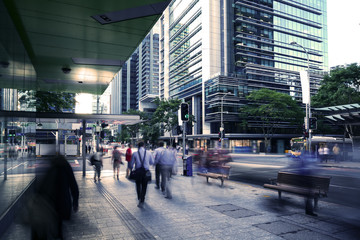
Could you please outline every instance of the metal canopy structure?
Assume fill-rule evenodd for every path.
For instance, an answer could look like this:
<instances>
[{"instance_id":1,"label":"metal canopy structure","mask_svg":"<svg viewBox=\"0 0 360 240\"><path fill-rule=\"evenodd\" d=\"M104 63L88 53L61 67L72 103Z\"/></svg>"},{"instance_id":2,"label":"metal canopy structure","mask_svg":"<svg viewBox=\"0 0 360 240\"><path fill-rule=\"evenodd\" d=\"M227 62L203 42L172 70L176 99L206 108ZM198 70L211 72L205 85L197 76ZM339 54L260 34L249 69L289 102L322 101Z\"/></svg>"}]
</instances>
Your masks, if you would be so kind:
<instances>
[{"instance_id":1,"label":"metal canopy structure","mask_svg":"<svg viewBox=\"0 0 360 240\"><path fill-rule=\"evenodd\" d=\"M341 105L328 107L320 108L316 108L313 110L320 112L324 115L327 120L336 125L360 125L360 104L350 104L346 105Z\"/></svg>"},{"instance_id":2,"label":"metal canopy structure","mask_svg":"<svg viewBox=\"0 0 360 240\"><path fill-rule=\"evenodd\" d=\"M0 88L27 89L50 91L63 91L77 93L83 93L102 94L115 75L121 68L122 64L128 59L154 25L170 2L170 0L108 0L104 1L94 0L0 0Z\"/></svg>"},{"instance_id":3,"label":"metal canopy structure","mask_svg":"<svg viewBox=\"0 0 360 240\"><path fill-rule=\"evenodd\" d=\"M64 123L80 123L84 120L88 123L96 123L100 121L103 123L120 125L131 125L139 123L144 120L140 120L140 116L136 115L125 115L103 114L85 114L63 113L45 113L37 112L5 111L0 111L0 120L3 122L7 121L16 122L24 122L47 123L57 123L55 122Z\"/></svg>"}]
</instances>

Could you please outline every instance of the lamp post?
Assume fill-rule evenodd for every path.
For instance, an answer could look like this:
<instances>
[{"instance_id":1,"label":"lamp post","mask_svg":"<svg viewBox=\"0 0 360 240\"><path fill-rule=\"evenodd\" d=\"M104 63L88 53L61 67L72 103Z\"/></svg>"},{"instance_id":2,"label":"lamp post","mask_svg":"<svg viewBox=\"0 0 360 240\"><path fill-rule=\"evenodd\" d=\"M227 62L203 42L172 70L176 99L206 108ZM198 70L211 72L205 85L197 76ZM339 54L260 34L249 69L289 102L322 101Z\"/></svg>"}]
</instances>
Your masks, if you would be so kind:
<instances>
[{"instance_id":1,"label":"lamp post","mask_svg":"<svg viewBox=\"0 0 360 240\"><path fill-rule=\"evenodd\" d=\"M224 129L223 120L223 100L226 95L231 94L231 92L228 92L222 96L221 99L221 121L220 132L221 136L220 134L221 138L220 138L221 140L221 148L223 148L223 133Z\"/></svg>"},{"instance_id":2,"label":"lamp post","mask_svg":"<svg viewBox=\"0 0 360 240\"><path fill-rule=\"evenodd\" d=\"M307 104L306 102L306 122L305 127L308 132L309 130L308 143L308 149L311 154L311 141L312 133L311 135L312 130L310 129L310 125L309 120L311 117L311 107L310 82L310 74L309 69L310 65L309 60L309 55L308 50L301 45L296 42L291 42L290 45L297 46L303 49L305 52L307 56L307 75L309 82L309 100Z\"/></svg>"}]
</instances>

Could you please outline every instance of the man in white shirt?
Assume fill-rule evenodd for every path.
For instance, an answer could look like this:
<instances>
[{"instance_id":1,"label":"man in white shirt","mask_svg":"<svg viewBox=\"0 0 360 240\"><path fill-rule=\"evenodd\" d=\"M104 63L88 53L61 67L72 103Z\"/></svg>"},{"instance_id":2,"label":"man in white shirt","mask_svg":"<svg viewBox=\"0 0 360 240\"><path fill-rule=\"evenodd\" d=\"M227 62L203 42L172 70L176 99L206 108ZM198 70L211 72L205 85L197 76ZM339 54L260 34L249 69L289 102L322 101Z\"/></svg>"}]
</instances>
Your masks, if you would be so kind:
<instances>
[{"instance_id":1,"label":"man in white shirt","mask_svg":"<svg viewBox=\"0 0 360 240\"><path fill-rule=\"evenodd\" d=\"M154 165L154 159L152 154L144 148L144 142L140 142L138 145L138 151L133 153L132 158L130 164L130 169L133 169L134 165L136 170L139 171L143 169L144 170L140 172L145 172L149 169L150 165ZM144 204L147 187L148 181L145 177L145 174L141 174L137 176L136 183L136 188L138 199L139 200L138 207L142 208Z\"/></svg>"},{"instance_id":2,"label":"man in white shirt","mask_svg":"<svg viewBox=\"0 0 360 240\"><path fill-rule=\"evenodd\" d=\"M166 195L165 197L171 200L172 196L170 185L170 178L172 174L172 170L175 165L177 164L176 157L176 147L175 142L172 147L170 147L164 152L163 156L160 161L161 169L161 186L162 192Z\"/></svg>"},{"instance_id":3,"label":"man in white shirt","mask_svg":"<svg viewBox=\"0 0 360 240\"><path fill-rule=\"evenodd\" d=\"M155 182L156 184L155 188L158 189L160 188L160 174L161 170L160 162L161 158L163 155L166 149L164 147L164 142L159 142L159 147L155 149L154 153L155 163ZM163 191L166 189L162 189Z\"/></svg>"}]
</instances>

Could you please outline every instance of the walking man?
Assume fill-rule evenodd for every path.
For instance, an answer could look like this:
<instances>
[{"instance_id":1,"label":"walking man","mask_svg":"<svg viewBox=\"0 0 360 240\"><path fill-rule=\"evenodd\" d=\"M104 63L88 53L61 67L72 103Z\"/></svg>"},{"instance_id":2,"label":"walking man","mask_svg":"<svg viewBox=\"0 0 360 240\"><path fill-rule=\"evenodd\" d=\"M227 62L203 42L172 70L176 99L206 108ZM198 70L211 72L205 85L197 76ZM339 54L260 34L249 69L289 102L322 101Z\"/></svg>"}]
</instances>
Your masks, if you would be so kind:
<instances>
[{"instance_id":1,"label":"walking man","mask_svg":"<svg viewBox=\"0 0 360 240\"><path fill-rule=\"evenodd\" d=\"M117 180L119 180L120 164L122 164L121 153L118 149L118 146L115 146L113 151L111 160L113 165L114 179L115 177L115 171L116 173Z\"/></svg>"},{"instance_id":2,"label":"walking man","mask_svg":"<svg viewBox=\"0 0 360 240\"><path fill-rule=\"evenodd\" d=\"M155 181L156 185L155 188L158 189L160 188L160 174L161 176L160 170L161 166L160 165L160 161L166 149L164 147L164 142L159 142L159 147L155 149L154 155L155 157ZM162 189L163 191L166 189Z\"/></svg>"},{"instance_id":3,"label":"walking man","mask_svg":"<svg viewBox=\"0 0 360 240\"><path fill-rule=\"evenodd\" d=\"M153 155L144 148L144 142L140 142L138 145L138 151L133 153L132 158L130 164L130 169L133 169L134 164L137 172L136 180L136 188L138 200L139 200L138 207L143 208L147 188L148 180L146 177L146 171L148 171L150 166L154 164L154 160Z\"/></svg>"},{"instance_id":4,"label":"walking man","mask_svg":"<svg viewBox=\"0 0 360 240\"><path fill-rule=\"evenodd\" d=\"M175 165L177 164L176 159L176 146L174 142L174 145L165 150L165 151L162 158L161 159L161 186L162 192L166 195L165 198L172 199L172 196L170 184L170 179L172 174L172 170Z\"/></svg>"},{"instance_id":5,"label":"walking man","mask_svg":"<svg viewBox=\"0 0 360 240\"><path fill-rule=\"evenodd\" d=\"M97 149L98 151L92 155L93 160L91 161L94 167L94 182L96 182L96 177L99 182L101 179L100 177L101 173L101 169L103 166L103 159L102 154L99 149Z\"/></svg>"}]
</instances>

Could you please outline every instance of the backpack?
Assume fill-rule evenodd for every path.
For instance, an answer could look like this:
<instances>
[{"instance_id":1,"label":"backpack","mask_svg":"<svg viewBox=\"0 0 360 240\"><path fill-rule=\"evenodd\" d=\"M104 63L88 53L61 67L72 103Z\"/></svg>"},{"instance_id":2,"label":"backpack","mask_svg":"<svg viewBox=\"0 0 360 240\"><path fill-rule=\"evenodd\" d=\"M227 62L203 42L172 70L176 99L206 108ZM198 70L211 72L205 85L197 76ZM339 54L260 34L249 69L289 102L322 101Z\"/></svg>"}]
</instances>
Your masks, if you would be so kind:
<instances>
[{"instance_id":1,"label":"backpack","mask_svg":"<svg viewBox=\"0 0 360 240\"><path fill-rule=\"evenodd\" d=\"M95 163L95 154L94 154L90 157L90 161L91 165L94 165Z\"/></svg>"},{"instance_id":2,"label":"backpack","mask_svg":"<svg viewBox=\"0 0 360 240\"><path fill-rule=\"evenodd\" d=\"M120 161L121 159L121 154L119 150L114 150L113 154L114 156L114 160L116 161Z\"/></svg>"}]
</instances>

